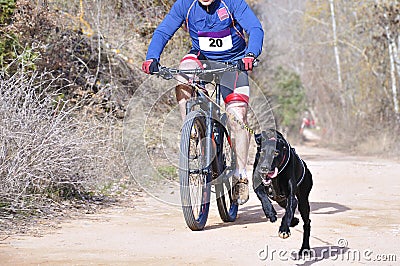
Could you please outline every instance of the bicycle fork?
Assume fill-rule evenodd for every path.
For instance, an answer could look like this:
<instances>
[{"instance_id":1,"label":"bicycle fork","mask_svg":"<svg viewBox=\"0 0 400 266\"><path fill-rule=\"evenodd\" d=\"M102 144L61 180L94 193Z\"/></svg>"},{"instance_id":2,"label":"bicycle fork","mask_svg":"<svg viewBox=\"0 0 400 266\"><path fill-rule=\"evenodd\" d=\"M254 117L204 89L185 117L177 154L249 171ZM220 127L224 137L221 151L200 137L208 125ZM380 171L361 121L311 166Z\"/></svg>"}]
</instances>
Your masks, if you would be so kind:
<instances>
[{"instance_id":1,"label":"bicycle fork","mask_svg":"<svg viewBox=\"0 0 400 266\"><path fill-rule=\"evenodd\" d=\"M206 149L205 167L206 171L212 175L212 179L218 178L222 171L222 152L221 148L223 137L223 133L220 126L218 125L219 121L217 120L218 116L218 108L216 111L215 105L211 102L209 102L207 108L208 106L208 111L211 115L206 118Z\"/></svg>"},{"instance_id":2,"label":"bicycle fork","mask_svg":"<svg viewBox=\"0 0 400 266\"><path fill-rule=\"evenodd\" d=\"M206 150L205 156L206 154L205 161L205 166L204 170L208 173L206 174L211 174L212 172L212 162L215 156L214 142L213 121L212 115L206 117L206 143L205 152ZM208 112L209 114L213 114L214 109L212 101L207 103Z\"/></svg>"}]
</instances>

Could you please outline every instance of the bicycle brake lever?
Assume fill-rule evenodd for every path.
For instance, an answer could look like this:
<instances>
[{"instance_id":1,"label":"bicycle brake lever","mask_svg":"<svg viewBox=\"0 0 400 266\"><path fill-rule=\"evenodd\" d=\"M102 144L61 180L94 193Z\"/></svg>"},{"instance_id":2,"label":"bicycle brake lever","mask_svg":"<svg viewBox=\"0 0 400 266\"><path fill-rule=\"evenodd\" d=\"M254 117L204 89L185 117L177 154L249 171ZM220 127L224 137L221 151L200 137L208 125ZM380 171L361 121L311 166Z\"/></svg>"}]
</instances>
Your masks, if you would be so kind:
<instances>
[{"instance_id":1,"label":"bicycle brake lever","mask_svg":"<svg viewBox=\"0 0 400 266\"><path fill-rule=\"evenodd\" d=\"M167 80L169 80L173 78L173 76L171 72L165 67L161 67L158 72L153 73L155 74L159 77L161 77Z\"/></svg>"}]
</instances>

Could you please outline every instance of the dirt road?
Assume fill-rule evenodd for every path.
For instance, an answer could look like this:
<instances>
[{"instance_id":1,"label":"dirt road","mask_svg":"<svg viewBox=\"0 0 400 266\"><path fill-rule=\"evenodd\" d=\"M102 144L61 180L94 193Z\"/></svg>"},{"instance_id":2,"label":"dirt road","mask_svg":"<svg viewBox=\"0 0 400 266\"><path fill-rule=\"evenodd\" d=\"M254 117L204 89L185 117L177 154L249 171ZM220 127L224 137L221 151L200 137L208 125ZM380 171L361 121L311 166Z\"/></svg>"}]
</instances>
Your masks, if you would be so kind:
<instances>
[{"instance_id":1,"label":"dirt road","mask_svg":"<svg viewBox=\"0 0 400 266\"><path fill-rule=\"evenodd\" d=\"M238 221L231 223L221 223L215 203L211 205L210 216L205 231L193 232L186 227L181 210L177 207L165 204L145 195L138 198L133 207L114 207L103 212L63 223L60 229L50 232L41 237L23 236L12 236L0 242L0 265L195 265L347 265L398 265L400 261L400 163L391 161L368 157L355 157L331 151L311 147L297 147L298 152L308 164L314 178L314 186L310 196L312 211L311 217L312 223L311 243L313 258L297 259L289 254L301 248L302 226L295 227L290 238L283 240L278 237L279 222L272 224L266 220L254 192L250 196L250 201L240 208ZM282 209L276 206L279 216L283 215Z\"/></svg>"}]
</instances>

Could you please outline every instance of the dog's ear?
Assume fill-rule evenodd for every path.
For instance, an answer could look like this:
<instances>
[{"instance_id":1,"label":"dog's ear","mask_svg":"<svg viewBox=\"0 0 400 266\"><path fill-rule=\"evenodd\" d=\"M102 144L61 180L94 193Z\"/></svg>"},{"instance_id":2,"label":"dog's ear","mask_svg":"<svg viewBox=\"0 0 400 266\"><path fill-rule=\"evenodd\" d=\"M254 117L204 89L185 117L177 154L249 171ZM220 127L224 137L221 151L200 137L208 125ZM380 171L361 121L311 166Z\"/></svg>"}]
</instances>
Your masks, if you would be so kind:
<instances>
[{"instance_id":1,"label":"dog's ear","mask_svg":"<svg viewBox=\"0 0 400 266\"><path fill-rule=\"evenodd\" d=\"M278 131L276 131L276 134L278 138L279 139L283 140L285 143L286 141L282 133Z\"/></svg>"},{"instance_id":2,"label":"dog's ear","mask_svg":"<svg viewBox=\"0 0 400 266\"><path fill-rule=\"evenodd\" d=\"M257 133L255 133L254 136L255 140L257 145L260 146L261 144L262 139L261 134Z\"/></svg>"}]
</instances>

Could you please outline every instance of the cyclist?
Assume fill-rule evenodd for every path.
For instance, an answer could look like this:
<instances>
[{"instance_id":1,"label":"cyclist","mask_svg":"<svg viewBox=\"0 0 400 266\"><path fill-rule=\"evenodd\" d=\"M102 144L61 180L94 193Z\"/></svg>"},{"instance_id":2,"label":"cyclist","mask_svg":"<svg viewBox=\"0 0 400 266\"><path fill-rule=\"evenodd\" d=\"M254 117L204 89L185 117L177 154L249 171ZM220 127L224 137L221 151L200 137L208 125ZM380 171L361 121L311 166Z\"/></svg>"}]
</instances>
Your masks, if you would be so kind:
<instances>
[{"instance_id":1,"label":"cyclist","mask_svg":"<svg viewBox=\"0 0 400 266\"><path fill-rule=\"evenodd\" d=\"M304 113L304 117L303 117L301 126L300 127L300 135L303 135L304 128L315 128L315 121L311 115L309 111L305 111Z\"/></svg>"},{"instance_id":2,"label":"cyclist","mask_svg":"<svg viewBox=\"0 0 400 266\"><path fill-rule=\"evenodd\" d=\"M243 204L249 200L248 177L246 170L246 166L250 139L250 135L243 126L247 121L247 111L249 99L249 84L247 72L252 70L254 59L259 56L262 50L264 33L260 22L246 2L242 0L177 0L167 15L155 31L147 51L146 60L142 66L142 70L149 75L158 72L159 58L165 46L182 24L189 33L192 41L192 47L189 53L181 59L179 69L185 69L202 68L203 66L200 60L210 60L222 62L237 62L239 72L227 72L221 78L221 91L226 107L226 111L234 115L240 123L229 121L233 140L235 153L237 157L237 168L234 174L234 180L233 195L238 204ZM179 83L176 87L176 96L182 117L185 118L185 104L192 94L191 87L185 84L183 77L178 77ZM246 42L245 32L249 36Z\"/></svg>"}]
</instances>

